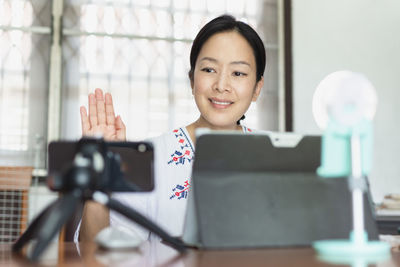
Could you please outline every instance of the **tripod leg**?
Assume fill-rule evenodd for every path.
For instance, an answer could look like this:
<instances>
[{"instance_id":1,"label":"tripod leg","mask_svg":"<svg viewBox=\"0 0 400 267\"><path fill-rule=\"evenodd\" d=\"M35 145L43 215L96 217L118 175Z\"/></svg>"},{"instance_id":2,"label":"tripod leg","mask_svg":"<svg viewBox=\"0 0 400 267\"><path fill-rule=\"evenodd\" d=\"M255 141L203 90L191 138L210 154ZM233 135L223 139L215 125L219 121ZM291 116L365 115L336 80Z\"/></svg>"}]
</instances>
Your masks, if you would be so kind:
<instances>
[{"instance_id":1,"label":"tripod leg","mask_svg":"<svg viewBox=\"0 0 400 267\"><path fill-rule=\"evenodd\" d=\"M81 192L74 191L61 197L59 201L54 206L50 215L44 222L41 227L38 231L37 236L37 242L34 247L32 251L28 256L32 261L36 261L57 233L65 223L73 214L75 210L79 204L81 200Z\"/></svg>"},{"instance_id":2,"label":"tripod leg","mask_svg":"<svg viewBox=\"0 0 400 267\"><path fill-rule=\"evenodd\" d=\"M37 235L37 232L43 223L43 221L47 219L51 213L52 210L57 206L59 201L62 199L58 199L46 207L32 222L25 231L12 246L12 251L16 252L20 251L25 245Z\"/></svg>"},{"instance_id":3,"label":"tripod leg","mask_svg":"<svg viewBox=\"0 0 400 267\"><path fill-rule=\"evenodd\" d=\"M106 205L111 209L116 211L121 214L143 227L154 233L163 239L166 243L170 245L176 249L180 252L185 252L186 248L181 240L177 238L171 236L161 228L153 222L148 219L135 210L131 208L124 205L116 200L113 199L104 194L96 191L93 195L93 199L96 201Z\"/></svg>"}]
</instances>

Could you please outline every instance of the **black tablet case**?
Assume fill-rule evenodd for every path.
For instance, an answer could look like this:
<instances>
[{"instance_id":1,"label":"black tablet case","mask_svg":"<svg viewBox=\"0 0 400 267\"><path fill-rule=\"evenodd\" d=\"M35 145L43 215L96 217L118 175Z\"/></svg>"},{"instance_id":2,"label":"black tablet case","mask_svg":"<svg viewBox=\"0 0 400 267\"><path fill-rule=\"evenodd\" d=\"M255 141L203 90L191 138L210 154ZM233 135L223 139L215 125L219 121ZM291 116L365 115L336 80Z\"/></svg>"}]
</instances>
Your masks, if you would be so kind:
<instances>
[{"instance_id":1,"label":"black tablet case","mask_svg":"<svg viewBox=\"0 0 400 267\"><path fill-rule=\"evenodd\" d=\"M189 199L185 230L183 239L190 245L211 249L295 246L309 246L314 240L331 239L348 239L352 226L351 193L348 188L347 178L321 178L316 175L316 170L320 163L321 136L306 136L294 147L274 147L268 134L205 134L198 138L192 180L193 188ZM368 193L364 195L365 223L370 239L378 239L378 233L372 209L371 200Z\"/></svg>"}]
</instances>

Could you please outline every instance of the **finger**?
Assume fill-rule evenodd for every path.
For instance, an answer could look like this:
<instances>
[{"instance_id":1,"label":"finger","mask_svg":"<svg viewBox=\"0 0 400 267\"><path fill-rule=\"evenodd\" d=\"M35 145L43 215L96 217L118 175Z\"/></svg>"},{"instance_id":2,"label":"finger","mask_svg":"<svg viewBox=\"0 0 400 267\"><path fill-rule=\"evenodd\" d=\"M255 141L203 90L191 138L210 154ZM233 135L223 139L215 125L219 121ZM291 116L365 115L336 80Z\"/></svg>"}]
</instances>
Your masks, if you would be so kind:
<instances>
[{"instance_id":1,"label":"finger","mask_svg":"<svg viewBox=\"0 0 400 267\"><path fill-rule=\"evenodd\" d=\"M126 139L126 129L125 125L122 120L120 116L117 116L115 126L116 124L117 139L123 141L127 140Z\"/></svg>"},{"instance_id":2,"label":"finger","mask_svg":"<svg viewBox=\"0 0 400 267\"><path fill-rule=\"evenodd\" d=\"M105 96L105 103L106 119L107 125L114 125L115 123L115 115L113 105L112 97L110 93L106 93Z\"/></svg>"},{"instance_id":3,"label":"finger","mask_svg":"<svg viewBox=\"0 0 400 267\"><path fill-rule=\"evenodd\" d=\"M82 135L84 136L88 135L88 133L90 129L90 124L86 109L84 106L81 106L80 108L80 112L82 128Z\"/></svg>"},{"instance_id":4,"label":"finger","mask_svg":"<svg viewBox=\"0 0 400 267\"><path fill-rule=\"evenodd\" d=\"M97 111L95 95L91 93L88 97L89 101L89 119L91 126L92 127L96 126L98 123L97 115Z\"/></svg>"},{"instance_id":5,"label":"finger","mask_svg":"<svg viewBox=\"0 0 400 267\"><path fill-rule=\"evenodd\" d=\"M103 94L102 90L97 88L95 91L96 100L97 114L98 124L101 125L106 124L106 119L105 106Z\"/></svg>"},{"instance_id":6,"label":"finger","mask_svg":"<svg viewBox=\"0 0 400 267\"><path fill-rule=\"evenodd\" d=\"M126 130L125 125L122 120L120 115L119 114L116 118L116 122L115 124L116 126L116 130L125 130L125 128Z\"/></svg>"}]
</instances>

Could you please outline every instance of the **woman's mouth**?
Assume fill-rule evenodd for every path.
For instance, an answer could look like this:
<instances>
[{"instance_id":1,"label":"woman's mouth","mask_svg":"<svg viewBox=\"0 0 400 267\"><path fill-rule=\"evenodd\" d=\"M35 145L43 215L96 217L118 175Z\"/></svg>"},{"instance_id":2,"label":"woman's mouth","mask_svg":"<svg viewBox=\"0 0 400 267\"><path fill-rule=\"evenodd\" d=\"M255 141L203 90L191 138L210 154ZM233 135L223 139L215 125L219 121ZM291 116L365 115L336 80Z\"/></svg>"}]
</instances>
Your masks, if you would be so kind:
<instances>
[{"instance_id":1,"label":"woman's mouth","mask_svg":"<svg viewBox=\"0 0 400 267\"><path fill-rule=\"evenodd\" d=\"M227 100L215 99L209 99L213 106L214 107L219 109L223 109L228 107L234 103L232 102Z\"/></svg>"}]
</instances>

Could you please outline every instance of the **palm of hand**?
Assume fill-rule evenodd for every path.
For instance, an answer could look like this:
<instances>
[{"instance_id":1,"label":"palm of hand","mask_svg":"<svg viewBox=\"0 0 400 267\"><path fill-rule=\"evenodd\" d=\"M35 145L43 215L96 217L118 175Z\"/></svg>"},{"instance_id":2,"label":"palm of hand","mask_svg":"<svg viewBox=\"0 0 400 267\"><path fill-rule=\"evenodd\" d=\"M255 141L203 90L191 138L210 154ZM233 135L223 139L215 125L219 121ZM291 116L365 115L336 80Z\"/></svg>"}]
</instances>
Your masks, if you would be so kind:
<instances>
[{"instance_id":1,"label":"palm of hand","mask_svg":"<svg viewBox=\"0 0 400 267\"><path fill-rule=\"evenodd\" d=\"M81 112L82 132L83 136L102 136L105 140L112 141L126 141L126 129L124 124L119 116L115 117L112 99L111 95L107 93L103 99L103 91L97 88L94 94L89 94L89 117L85 107L81 107L80 114Z\"/></svg>"},{"instance_id":2,"label":"palm of hand","mask_svg":"<svg viewBox=\"0 0 400 267\"><path fill-rule=\"evenodd\" d=\"M95 125L86 133L83 135L91 136L95 136L100 135L106 140L118 140L122 141L125 140L125 134L121 129L117 130L115 126L116 125Z\"/></svg>"}]
</instances>

